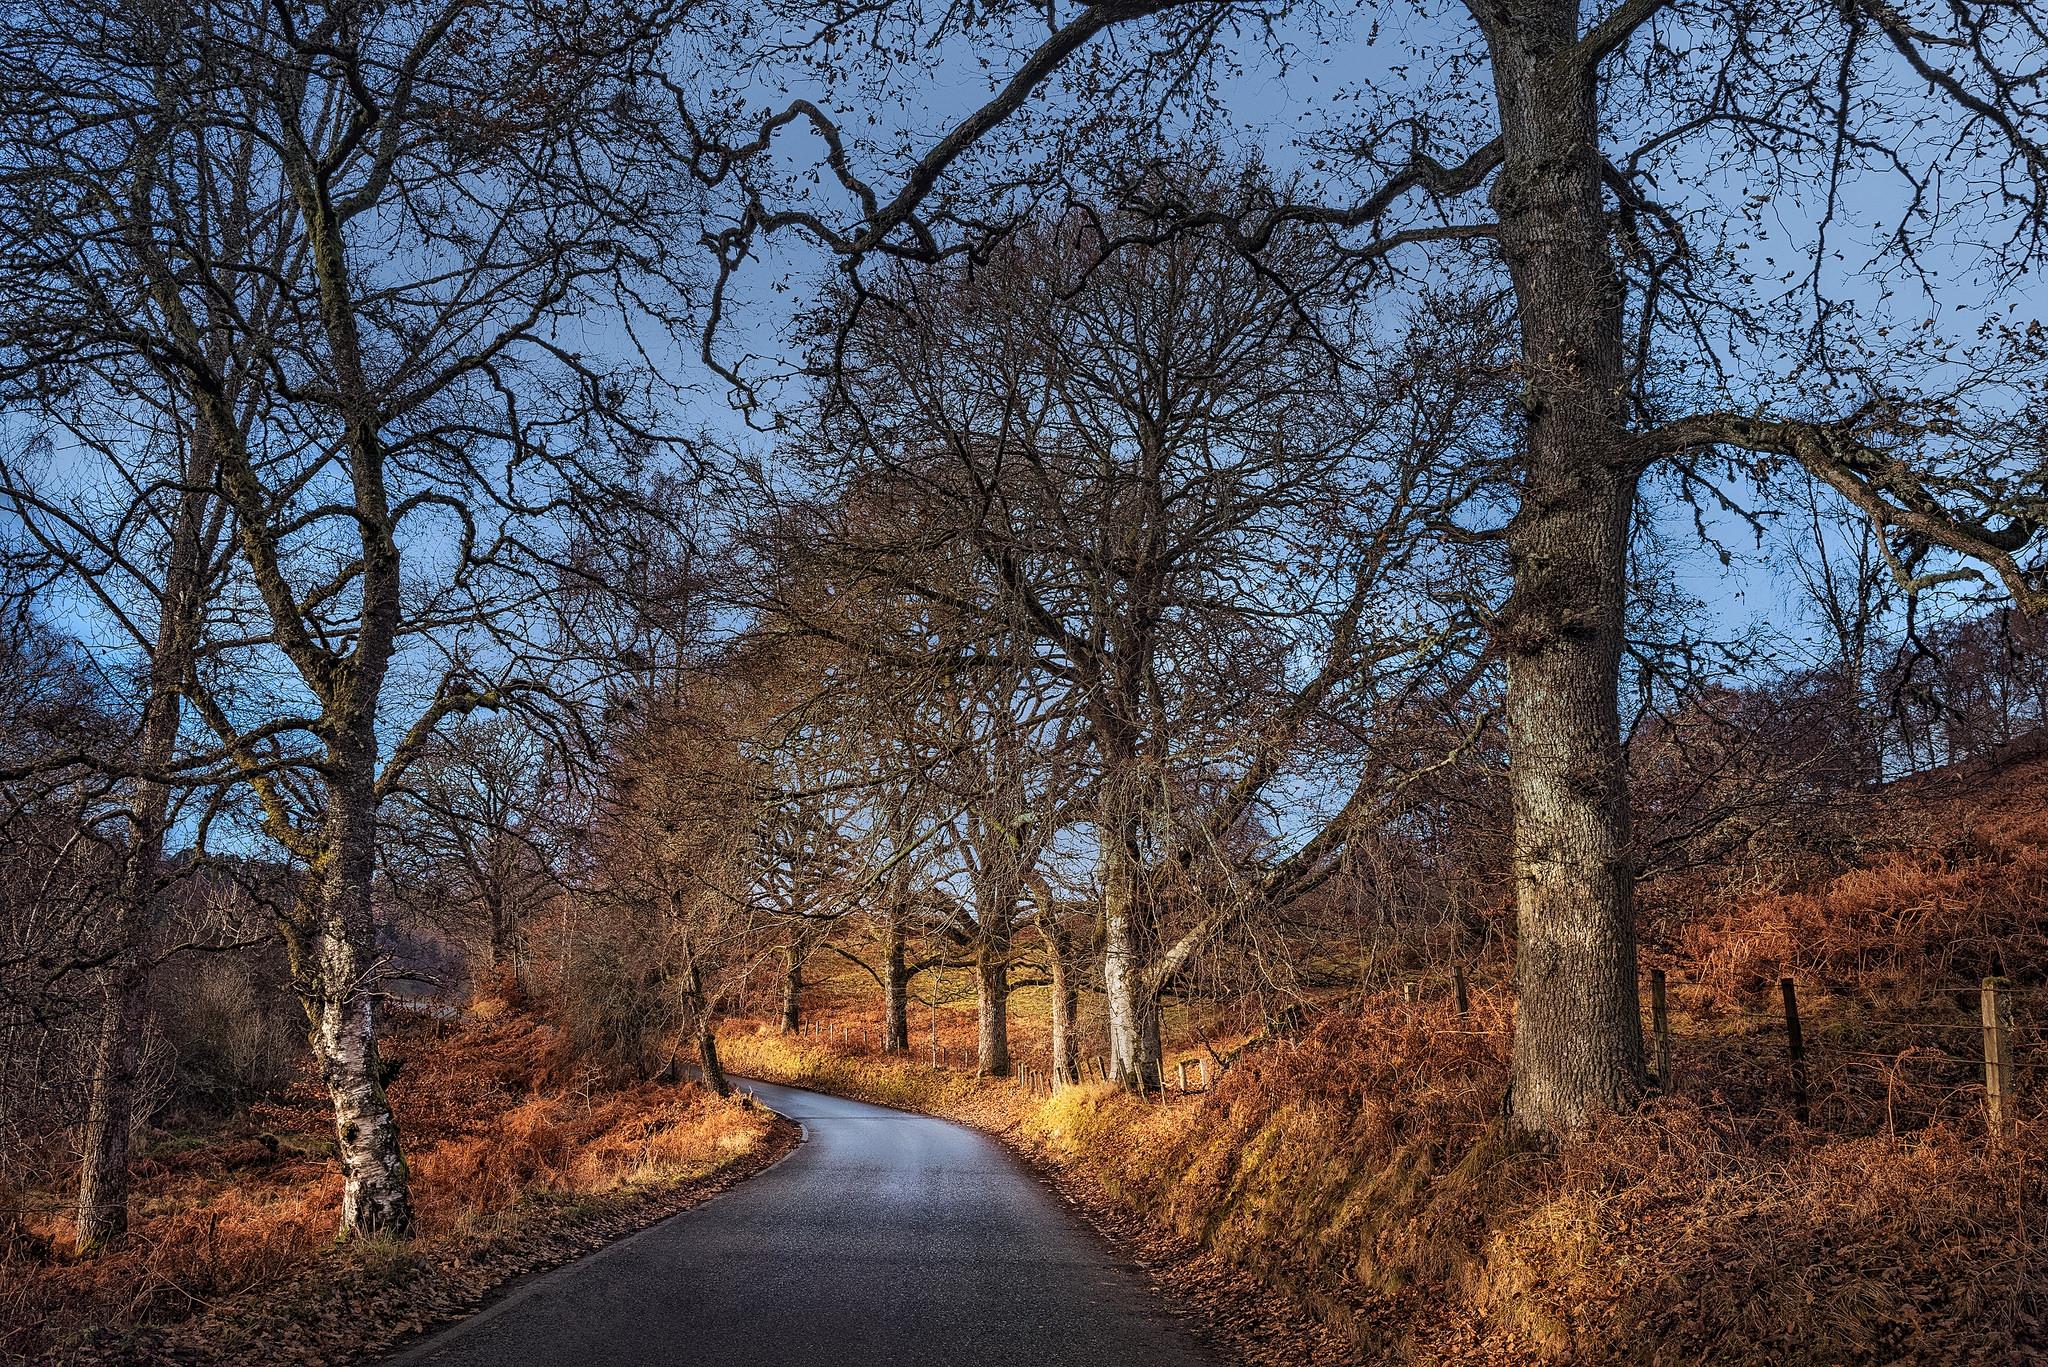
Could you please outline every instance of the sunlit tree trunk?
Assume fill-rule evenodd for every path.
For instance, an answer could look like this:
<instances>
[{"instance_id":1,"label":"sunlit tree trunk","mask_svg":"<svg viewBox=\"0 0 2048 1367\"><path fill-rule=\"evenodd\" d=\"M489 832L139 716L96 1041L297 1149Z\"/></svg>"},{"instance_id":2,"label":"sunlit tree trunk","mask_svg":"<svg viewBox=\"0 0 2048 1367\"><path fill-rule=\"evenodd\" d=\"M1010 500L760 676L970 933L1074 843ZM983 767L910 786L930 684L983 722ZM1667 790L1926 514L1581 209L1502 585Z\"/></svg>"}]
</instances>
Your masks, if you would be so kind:
<instances>
[{"instance_id":1,"label":"sunlit tree trunk","mask_svg":"<svg viewBox=\"0 0 2048 1367\"><path fill-rule=\"evenodd\" d=\"M1074 951L1070 936L1059 926L1049 891L1042 881L1032 887L1037 906L1037 923L1045 948L1051 995L1052 1067L1058 1082L1063 1085L1077 1084L1081 1080L1077 1021L1079 992L1072 960Z\"/></svg>"},{"instance_id":2,"label":"sunlit tree trunk","mask_svg":"<svg viewBox=\"0 0 2048 1367\"><path fill-rule=\"evenodd\" d=\"M982 838L979 869L973 880L975 911L969 946L974 969L977 1005L978 1066L983 1075L1008 1076L1012 1067L1008 1015L1013 921L1022 887L1014 834L999 823L983 822L977 826Z\"/></svg>"},{"instance_id":3,"label":"sunlit tree trunk","mask_svg":"<svg viewBox=\"0 0 2048 1367\"><path fill-rule=\"evenodd\" d=\"M720 1097L731 1095L731 1088L718 1053L716 1035L709 1020L707 1016L700 1019L696 1032L696 1043L702 1075L707 1085Z\"/></svg>"},{"instance_id":4,"label":"sunlit tree trunk","mask_svg":"<svg viewBox=\"0 0 2048 1367\"><path fill-rule=\"evenodd\" d=\"M1002 947L984 943L978 950L974 966L977 997L978 1036L978 1066L981 1074L1006 1077L1011 1071L1007 1013L1009 993L1007 953Z\"/></svg>"},{"instance_id":5,"label":"sunlit tree trunk","mask_svg":"<svg viewBox=\"0 0 2048 1367\"><path fill-rule=\"evenodd\" d=\"M901 911L892 907L886 926L882 971L884 998L883 1049L888 1052L901 1052L909 1048L908 1002L909 980Z\"/></svg>"},{"instance_id":6,"label":"sunlit tree trunk","mask_svg":"<svg viewBox=\"0 0 2048 1367\"><path fill-rule=\"evenodd\" d=\"M1159 1075L1159 1030L1157 997L1147 982L1149 929L1146 923L1141 874L1135 852L1135 822L1115 804L1101 820L1101 879L1103 887L1104 985L1112 1078L1121 1086L1136 1091L1157 1089Z\"/></svg>"},{"instance_id":7,"label":"sunlit tree trunk","mask_svg":"<svg viewBox=\"0 0 2048 1367\"><path fill-rule=\"evenodd\" d=\"M692 944L686 936L682 948L684 963L682 991L685 1022L693 1034L704 1084L720 1097L730 1096L731 1088L718 1053L714 1019L710 1001L705 989L702 968Z\"/></svg>"},{"instance_id":8,"label":"sunlit tree trunk","mask_svg":"<svg viewBox=\"0 0 2048 1367\"><path fill-rule=\"evenodd\" d=\"M1495 190L1500 249L1514 283L1522 336L1527 450L1522 505L1507 534L1514 585L1497 632L1510 671L1507 710L1518 945L1518 1007L1512 1051L1512 1116L1523 1130L1548 1137L1581 1132L1596 1115L1632 1104L1643 1084L1643 1057L1637 993L1627 791L1617 703L1631 526L1640 460L1623 429L1623 290L1609 244L1592 66L1569 59L1579 39L1577 0L1510 0L1490 10L1489 35L1506 157Z\"/></svg>"},{"instance_id":9,"label":"sunlit tree trunk","mask_svg":"<svg viewBox=\"0 0 2048 1367\"><path fill-rule=\"evenodd\" d=\"M310 873L295 932L288 935L296 983L306 1007L311 1048L331 1103L344 1182L340 1236L411 1235L414 1225L407 1164L401 1151L396 1120L385 1091L375 1031L374 1000L381 987L374 951L373 891L375 808L369 765L375 755L374 734L367 727L347 752L358 773L328 785L324 850Z\"/></svg>"},{"instance_id":10,"label":"sunlit tree trunk","mask_svg":"<svg viewBox=\"0 0 2048 1367\"><path fill-rule=\"evenodd\" d=\"M1079 994L1067 965L1055 960L1051 971L1052 1065L1060 1084L1075 1084L1080 1081L1079 1042L1077 1023Z\"/></svg>"},{"instance_id":11,"label":"sunlit tree trunk","mask_svg":"<svg viewBox=\"0 0 2048 1367\"><path fill-rule=\"evenodd\" d=\"M801 1028L801 1019L804 958L793 938L785 948L780 1017L780 1028L784 1034L796 1034Z\"/></svg>"}]
</instances>

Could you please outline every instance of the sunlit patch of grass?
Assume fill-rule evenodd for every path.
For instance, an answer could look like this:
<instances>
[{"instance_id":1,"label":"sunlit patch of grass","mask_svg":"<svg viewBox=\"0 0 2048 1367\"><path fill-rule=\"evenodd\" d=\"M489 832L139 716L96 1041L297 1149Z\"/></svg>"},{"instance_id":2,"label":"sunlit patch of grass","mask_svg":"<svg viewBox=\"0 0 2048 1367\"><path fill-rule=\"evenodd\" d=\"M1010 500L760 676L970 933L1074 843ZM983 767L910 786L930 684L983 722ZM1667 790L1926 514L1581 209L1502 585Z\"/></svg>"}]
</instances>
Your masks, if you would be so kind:
<instances>
[{"instance_id":1,"label":"sunlit patch of grass","mask_svg":"<svg viewBox=\"0 0 2048 1367\"><path fill-rule=\"evenodd\" d=\"M939 1111L976 1094L979 1089L973 1075L954 1070L934 1070L919 1060L916 1049L900 1055L854 1054L808 1037L755 1032L749 1029L731 1031L721 1039L721 1056L730 1073L788 1085L807 1087L905 1109Z\"/></svg>"}]
</instances>

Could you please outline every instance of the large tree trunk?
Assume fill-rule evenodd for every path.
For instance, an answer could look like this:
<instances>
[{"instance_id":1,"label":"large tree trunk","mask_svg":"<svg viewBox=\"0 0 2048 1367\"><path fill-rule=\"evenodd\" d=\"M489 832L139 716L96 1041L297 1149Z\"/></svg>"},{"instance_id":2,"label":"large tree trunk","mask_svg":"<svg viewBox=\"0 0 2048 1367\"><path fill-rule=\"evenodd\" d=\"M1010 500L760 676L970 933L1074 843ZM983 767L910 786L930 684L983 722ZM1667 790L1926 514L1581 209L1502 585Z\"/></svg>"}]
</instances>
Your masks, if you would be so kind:
<instances>
[{"instance_id":1,"label":"large tree trunk","mask_svg":"<svg viewBox=\"0 0 2048 1367\"><path fill-rule=\"evenodd\" d=\"M1630 533L1639 466L1623 427L1622 286L1612 257L1602 199L1594 72L1567 59L1579 38L1576 0L1511 0L1490 11L1490 40L1506 153L1495 191L1502 253L1514 283L1520 319L1528 420L1525 488L1507 537L1514 583L1497 635L1509 667L1507 716L1513 819L1512 861L1518 916L1518 1008L1512 1054L1512 1115L1520 1129L1547 1137L1580 1132L1597 1114L1630 1104L1642 1086L1643 1060L1636 978L1627 796L1617 703Z\"/></svg>"},{"instance_id":2,"label":"large tree trunk","mask_svg":"<svg viewBox=\"0 0 2048 1367\"><path fill-rule=\"evenodd\" d=\"M1070 937L1058 924L1049 891L1040 882L1032 889L1037 903L1037 924L1045 946L1051 994L1052 1066L1058 1085L1074 1085L1081 1081L1077 1022L1079 993L1072 962L1073 948Z\"/></svg>"},{"instance_id":3,"label":"large tree trunk","mask_svg":"<svg viewBox=\"0 0 2048 1367\"><path fill-rule=\"evenodd\" d=\"M987 839L981 853L981 869L974 881L975 914L970 942L974 970L977 1004L977 1048L979 1072L991 1076L1008 1076L1013 1069L1008 1030L1009 972L1011 953L1011 929L1022 887L1010 831L982 828Z\"/></svg>"},{"instance_id":4,"label":"large tree trunk","mask_svg":"<svg viewBox=\"0 0 2048 1367\"><path fill-rule=\"evenodd\" d=\"M1104 897L1104 983L1112 1077L1119 1085L1134 1091L1157 1090L1160 1073L1160 1039L1157 998L1148 984L1146 947L1149 943L1137 868L1126 843L1106 838L1102 852Z\"/></svg>"},{"instance_id":5,"label":"large tree trunk","mask_svg":"<svg viewBox=\"0 0 2048 1367\"><path fill-rule=\"evenodd\" d=\"M700 1018L696 1034L696 1042L702 1075L707 1085L720 1097L730 1096L731 1088L718 1054L716 1036L707 1015Z\"/></svg>"},{"instance_id":6,"label":"large tree trunk","mask_svg":"<svg viewBox=\"0 0 2048 1367\"><path fill-rule=\"evenodd\" d=\"M140 1055L147 976L139 964L129 960L106 973L103 1011L92 1079L78 1194L75 1245L80 1254L98 1253L126 1231L130 1144L133 1125L133 1101Z\"/></svg>"},{"instance_id":7,"label":"large tree trunk","mask_svg":"<svg viewBox=\"0 0 2048 1367\"><path fill-rule=\"evenodd\" d=\"M692 944L686 938L683 947L685 963L683 982L683 1005L686 1017L693 1028L703 1083L721 1097L730 1096L731 1089L719 1058L711 1004L704 987L703 973Z\"/></svg>"},{"instance_id":8,"label":"large tree trunk","mask_svg":"<svg viewBox=\"0 0 2048 1367\"><path fill-rule=\"evenodd\" d=\"M1071 1085L1080 1083L1079 1042L1077 1023L1079 994L1067 965L1055 958L1053 962L1051 989L1052 1033L1051 1048L1053 1070L1059 1085Z\"/></svg>"},{"instance_id":9,"label":"large tree trunk","mask_svg":"<svg viewBox=\"0 0 2048 1367\"><path fill-rule=\"evenodd\" d=\"M313 873L293 959L309 1022L309 1040L332 1105L344 1182L339 1237L410 1236L414 1226L407 1164L402 1154L396 1121L385 1093L372 1013L377 987L372 896L375 799L370 777L374 738L368 747L351 746L356 763L338 765L344 772L329 783L325 852Z\"/></svg>"},{"instance_id":10,"label":"large tree trunk","mask_svg":"<svg viewBox=\"0 0 2048 1367\"><path fill-rule=\"evenodd\" d=\"M892 912L887 926L883 960L884 1020L882 1046L885 1052L902 1052L908 1050L908 1000L909 980L903 931L900 913Z\"/></svg>"},{"instance_id":11,"label":"large tree trunk","mask_svg":"<svg viewBox=\"0 0 2048 1367\"><path fill-rule=\"evenodd\" d=\"M785 948L785 966L783 975L780 1020L781 1031L786 1034L797 1034L801 1028L801 1014L804 958L796 942L792 940Z\"/></svg>"},{"instance_id":12,"label":"large tree trunk","mask_svg":"<svg viewBox=\"0 0 2048 1367\"><path fill-rule=\"evenodd\" d=\"M1011 1072L1007 1011L1009 992L1007 955L1001 947L984 943L978 950L975 963L978 1016L978 1068L983 1075L1006 1076Z\"/></svg>"},{"instance_id":13,"label":"large tree trunk","mask_svg":"<svg viewBox=\"0 0 2048 1367\"><path fill-rule=\"evenodd\" d=\"M136 783L130 814L132 829L119 892L114 958L103 974L103 1008L90 1091L77 1204L75 1245L82 1254L98 1251L126 1232L130 1145L149 976L150 935L157 923L156 900L172 794L166 785L146 777ZM191 660L202 602L202 528L213 505L214 450L201 426L186 451L185 486L173 523L136 759L145 770L166 770L175 756L181 713L181 689Z\"/></svg>"},{"instance_id":14,"label":"large tree trunk","mask_svg":"<svg viewBox=\"0 0 2048 1367\"><path fill-rule=\"evenodd\" d=\"M491 895L486 898L490 935L490 967L496 975L513 967L515 951L514 921L503 896Z\"/></svg>"}]
</instances>

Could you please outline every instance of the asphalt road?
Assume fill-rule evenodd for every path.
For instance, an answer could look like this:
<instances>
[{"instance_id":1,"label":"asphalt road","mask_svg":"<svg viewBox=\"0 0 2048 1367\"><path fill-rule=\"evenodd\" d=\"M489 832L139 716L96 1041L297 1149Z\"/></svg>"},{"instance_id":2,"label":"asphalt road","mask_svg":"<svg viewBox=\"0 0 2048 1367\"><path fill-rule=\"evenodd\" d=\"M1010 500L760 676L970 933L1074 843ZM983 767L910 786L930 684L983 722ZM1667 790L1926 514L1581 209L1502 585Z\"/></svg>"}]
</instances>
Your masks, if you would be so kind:
<instances>
[{"instance_id":1,"label":"asphalt road","mask_svg":"<svg viewBox=\"0 0 2048 1367\"><path fill-rule=\"evenodd\" d=\"M746 1082L759 1099L805 1126L807 1140L786 1159L721 1196L560 1269L530 1278L493 1306L389 1360L407 1367L609 1367L613 1364L687 1364L691 1367L863 1367L867 1364L916 1364L920 1367L1160 1367L1210 1363L1214 1360L1160 1308L1138 1274L1118 1264L1054 1197L997 1144L976 1132L946 1122L796 1089Z\"/></svg>"}]
</instances>

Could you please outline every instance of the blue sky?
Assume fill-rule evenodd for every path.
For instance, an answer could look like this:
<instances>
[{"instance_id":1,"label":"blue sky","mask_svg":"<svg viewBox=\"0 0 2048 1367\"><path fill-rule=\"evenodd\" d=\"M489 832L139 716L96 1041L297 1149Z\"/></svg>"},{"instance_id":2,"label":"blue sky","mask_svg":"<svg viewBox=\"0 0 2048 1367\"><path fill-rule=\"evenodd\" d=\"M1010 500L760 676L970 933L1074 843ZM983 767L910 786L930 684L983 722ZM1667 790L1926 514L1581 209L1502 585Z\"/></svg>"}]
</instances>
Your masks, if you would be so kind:
<instances>
[{"instance_id":1,"label":"blue sky","mask_svg":"<svg viewBox=\"0 0 2048 1367\"><path fill-rule=\"evenodd\" d=\"M1485 119L1488 95L1458 53L1469 33L1462 8L1448 3L1423 16L1412 6L1389 4L1336 14L1323 7L1297 7L1274 34L1288 55L1284 66L1261 40L1231 43L1237 66L1218 75L1218 116L1205 130L1282 170L1309 173L1363 106L1426 94L1438 97L1446 125ZM893 158L885 150L900 138L919 150L1008 75L1004 60L984 69L977 59L990 49L954 40L897 72L880 101L789 68L740 74L733 86L761 104L796 94L842 103L852 128L866 130L865 114L880 112L865 165L885 195L892 184ZM1713 635L1769 630L1795 641L1805 637L1796 585L1759 550L1750 531L1725 515L1708 518L1710 527L1733 554L1728 564L1694 537L1691 510L1667 501L1645 506L1673 555L1678 585L1706 604ZM1942 283L1930 294L1897 277L1868 274L1863 261L1901 201L1898 185L1878 177L1856 176L1844 188L1848 215L1832 229L1844 256L1826 268L1830 292L1867 311L1916 317L1924 312L1966 330L1988 282L1963 234L1928 248ZM806 304L824 262L792 236L744 277L726 350L783 353L792 311ZM1794 180L1768 183L1755 230L1728 244L1734 257L1766 275L1812 247L1813 189ZM695 339L644 333L660 369L695 388L680 421L759 448L770 439L747 430L724 401L723 385L695 361ZM1674 166L1672 196L1700 206L1739 204L1754 187L1745 166L1703 158ZM564 321L562 333L593 354L624 347L623 319L586 316ZM1758 394L1777 389L1767 352L1727 357ZM1028 111L1029 118L1063 120L1078 112L1073 92L1053 88ZM785 165L794 171L818 151L815 140L794 133L785 140ZM2038 274L2009 289L2029 313L2042 311L2043 293ZM72 611L63 617L96 645L108 639L85 615ZM847 204L828 195L820 200L842 214Z\"/></svg>"}]
</instances>

